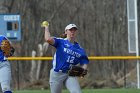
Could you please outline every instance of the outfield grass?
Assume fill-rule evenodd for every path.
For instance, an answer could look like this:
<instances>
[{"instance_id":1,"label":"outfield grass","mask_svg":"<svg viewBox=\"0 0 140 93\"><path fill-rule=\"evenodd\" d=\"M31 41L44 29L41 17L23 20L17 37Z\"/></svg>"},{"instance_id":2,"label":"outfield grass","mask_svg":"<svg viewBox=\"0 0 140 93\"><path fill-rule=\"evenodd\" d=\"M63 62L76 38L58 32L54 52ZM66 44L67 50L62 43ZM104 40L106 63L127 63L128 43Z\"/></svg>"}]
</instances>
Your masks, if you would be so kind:
<instances>
[{"instance_id":1,"label":"outfield grass","mask_svg":"<svg viewBox=\"0 0 140 93\"><path fill-rule=\"evenodd\" d=\"M140 89L83 89L82 92L85 93L140 93ZM18 91L14 91L13 93L50 93L50 91L48 90L22 90ZM66 90L63 90L62 93L70 93Z\"/></svg>"}]
</instances>

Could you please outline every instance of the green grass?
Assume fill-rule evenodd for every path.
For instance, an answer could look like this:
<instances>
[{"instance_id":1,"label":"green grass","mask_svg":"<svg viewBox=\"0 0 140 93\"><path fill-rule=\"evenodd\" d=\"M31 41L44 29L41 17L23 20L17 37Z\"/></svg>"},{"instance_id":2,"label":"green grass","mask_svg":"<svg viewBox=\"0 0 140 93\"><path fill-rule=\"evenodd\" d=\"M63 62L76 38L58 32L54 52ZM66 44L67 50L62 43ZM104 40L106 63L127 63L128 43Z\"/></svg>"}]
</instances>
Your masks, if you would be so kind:
<instances>
[{"instance_id":1,"label":"green grass","mask_svg":"<svg viewBox=\"0 0 140 93\"><path fill-rule=\"evenodd\" d=\"M83 88L82 93L140 93L140 89L84 89ZM15 91L12 93L50 93L50 90L20 90L19 91ZM69 93L68 90L63 90L62 93Z\"/></svg>"}]
</instances>

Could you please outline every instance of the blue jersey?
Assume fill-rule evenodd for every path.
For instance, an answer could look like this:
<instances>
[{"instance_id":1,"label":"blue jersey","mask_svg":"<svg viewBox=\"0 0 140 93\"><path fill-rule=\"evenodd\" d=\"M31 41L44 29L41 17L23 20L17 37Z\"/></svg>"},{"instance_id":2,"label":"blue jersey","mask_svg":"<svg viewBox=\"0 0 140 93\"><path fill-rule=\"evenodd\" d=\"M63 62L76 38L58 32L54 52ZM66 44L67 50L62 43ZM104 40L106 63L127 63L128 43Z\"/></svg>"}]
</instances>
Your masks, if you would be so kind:
<instances>
[{"instance_id":1,"label":"blue jersey","mask_svg":"<svg viewBox=\"0 0 140 93\"><path fill-rule=\"evenodd\" d=\"M0 62L4 62L2 61L6 60L6 58L3 53L1 49L0 51ZM0 36L0 44L1 46L1 42L4 40L8 40L7 39L5 36L1 35Z\"/></svg>"},{"instance_id":2,"label":"blue jersey","mask_svg":"<svg viewBox=\"0 0 140 93\"><path fill-rule=\"evenodd\" d=\"M54 71L59 72L57 71L62 70L62 72L67 72L68 68L69 70L70 65L76 65L80 63L81 65L86 64L90 63L89 62L89 61L84 49L80 47L80 46L76 41L74 44L70 43L71 42L67 39L58 38L54 38L55 42L54 45L51 46L54 46L56 48L56 52L54 56L53 63L53 67Z\"/></svg>"}]
</instances>

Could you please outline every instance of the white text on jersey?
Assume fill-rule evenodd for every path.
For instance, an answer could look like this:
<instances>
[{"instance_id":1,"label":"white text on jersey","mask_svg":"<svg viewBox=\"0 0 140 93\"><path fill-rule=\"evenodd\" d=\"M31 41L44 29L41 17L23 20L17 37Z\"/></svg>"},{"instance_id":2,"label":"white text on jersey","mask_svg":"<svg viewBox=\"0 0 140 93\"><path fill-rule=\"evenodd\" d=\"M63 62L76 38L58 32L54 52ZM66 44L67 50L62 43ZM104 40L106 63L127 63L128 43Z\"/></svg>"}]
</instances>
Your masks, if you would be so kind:
<instances>
[{"instance_id":1,"label":"white text on jersey","mask_svg":"<svg viewBox=\"0 0 140 93\"><path fill-rule=\"evenodd\" d=\"M74 56L78 58L82 55L70 49L66 48L64 48L64 52L65 52Z\"/></svg>"}]
</instances>

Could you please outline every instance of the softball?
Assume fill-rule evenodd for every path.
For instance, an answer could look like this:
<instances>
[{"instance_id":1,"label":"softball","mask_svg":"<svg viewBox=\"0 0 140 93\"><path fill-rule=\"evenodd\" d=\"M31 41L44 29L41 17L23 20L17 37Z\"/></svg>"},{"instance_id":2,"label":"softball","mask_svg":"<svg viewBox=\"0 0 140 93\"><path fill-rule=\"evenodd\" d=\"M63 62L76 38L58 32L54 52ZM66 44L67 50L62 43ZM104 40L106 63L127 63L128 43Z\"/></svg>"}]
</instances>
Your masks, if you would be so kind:
<instances>
[{"instance_id":1,"label":"softball","mask_svg":"<svg viewBox=\"0 0 140 93\"><path fill-rule=\"evenodd\" d=\"M43 21L41 25L41 27L45 27L50 25L49 24L47 21Z\"/></svg>"}]
</instances>

